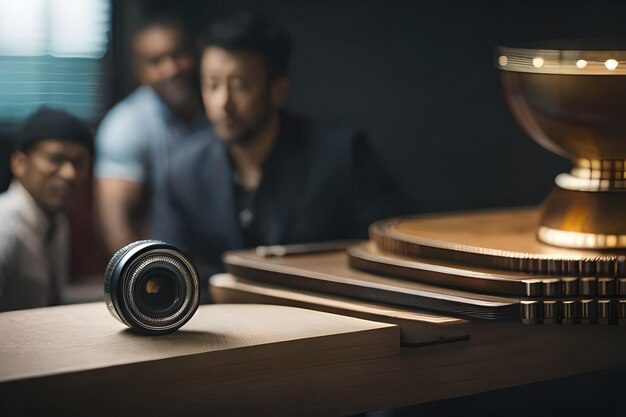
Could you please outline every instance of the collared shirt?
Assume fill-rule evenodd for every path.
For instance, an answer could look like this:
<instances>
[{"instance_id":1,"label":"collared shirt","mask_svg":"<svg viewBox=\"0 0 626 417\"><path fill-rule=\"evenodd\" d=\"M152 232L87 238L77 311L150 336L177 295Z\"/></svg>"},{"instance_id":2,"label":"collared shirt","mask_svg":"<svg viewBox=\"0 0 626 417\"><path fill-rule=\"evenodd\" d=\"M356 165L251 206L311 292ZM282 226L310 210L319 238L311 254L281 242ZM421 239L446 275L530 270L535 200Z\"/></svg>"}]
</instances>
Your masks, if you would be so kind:
<instances>
[{"instance_id":1,"label":"collared shirt","mask_svg":"<svg viewBox=\"0 0 626 417\"><path fill-rule=\"evenodd\" d=\"M119 103L109 112L100 125L96 139L97 151L96 155L95 176L121 179L145 184L152 190L159 190L164 165L174 148L195 132L209 126L205 115L199 110L191 125L175 117L151 87L141 86Z\"/></svg>"},{"instance_id":2,"label":"collared shirt","mask_svg":"<svg viewBox=\"0 0 626 417\"><path fill-rule=\"evenodd\" d=\"M55 304L59 301L60 293L68 277L68 267L69 235L67 219L62 214L57 215L52 222L30 195L18 182L14 181L5 193L0 194L0 311L39 307Z\"/></svg>"}]
</instances>

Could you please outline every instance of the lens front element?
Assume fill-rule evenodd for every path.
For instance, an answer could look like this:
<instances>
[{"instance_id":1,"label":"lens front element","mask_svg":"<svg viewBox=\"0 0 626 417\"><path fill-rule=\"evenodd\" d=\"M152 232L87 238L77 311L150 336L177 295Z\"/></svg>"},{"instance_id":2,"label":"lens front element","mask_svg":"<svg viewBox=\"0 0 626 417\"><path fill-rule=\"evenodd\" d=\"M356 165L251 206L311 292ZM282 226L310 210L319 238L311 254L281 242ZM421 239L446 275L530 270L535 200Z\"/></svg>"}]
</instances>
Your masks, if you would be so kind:
<instances>
[{"instance_id":1,"label":"lens front element","mask_svg":"<svg viewBox=\"0 0 626 417\"><path fill-rule=\"evenodd\" d=\"M145 314L155 316L166 317L180 305L182 291L180 287L180 278L173 272L165 269L162 271L151 271L147 272L140 278L135 286L134 294L133 298L136 302L138 309Z\"/></svg>"}]
</instances>

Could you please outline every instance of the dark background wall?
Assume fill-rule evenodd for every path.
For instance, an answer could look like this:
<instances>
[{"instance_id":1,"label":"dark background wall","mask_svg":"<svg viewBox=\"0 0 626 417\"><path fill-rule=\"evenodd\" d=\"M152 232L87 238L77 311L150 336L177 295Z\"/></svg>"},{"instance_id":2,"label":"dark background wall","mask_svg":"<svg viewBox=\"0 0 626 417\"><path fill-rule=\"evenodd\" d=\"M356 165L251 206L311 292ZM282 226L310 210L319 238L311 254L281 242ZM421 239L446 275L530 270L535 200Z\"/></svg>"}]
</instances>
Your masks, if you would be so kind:
<instances>
[{"instance_id":1,"label":"dark background wall","mask_svg":"<svg viewBox=\"0 0 626 417\"><path fill-rule=\"evenodd\" d=\"M290 108L320 119L342 121L364 129L370 136L383 161L412 204L413 211L442 211L539 203L551 188L555 174L569 168L569 162L551 154L534 143L520 130L509 113L500 87L498 70L493 67L493 48L500 42L551 38L618 37L626 33L625 6L615 2L599 1L580 3L561 1L460 2L456 1L423 2L391 0L288 1L284 0L248 1L162 1L143 1L142 12L170 11L182 14L196 31L201 31L207 20L224 13L249 8L263 12L293 35L294 51L291 72L293 88L287 104Z\"/></svg>"},{"instance_id":2,"label":"dark background wall","mask_svg":"<svg viewBox=\"0 0 626 417\"><path fill-rule=\"evenodd\" d=\"M294 50L291 71L293 86L288 102L289 108L319 119L339 121L359 127L367 132L392 176L410 200L414 212L445 211L491 207L538 204L552 187L554 175L569 168L569 162L551 154L531 141L519 128L508 111L500 86L498 72L493 65L493 51L496 44L507 41L555 38L622 37L626 36L626 4L604 0L587 2L555 1L464 2L447 0L432 2L389 0L267 0L260 2L245 0L113 0L112 47L106 59L109 70L106 77L108 102L102 112L130 92L133 86L129 53L130 34L142 15L152 13L175 13L186 19L194 32L200 32L209 20L225 13L245 9L262 11L293 35ZM0 171L0 183L7 183L5 168Z\"/></svg>"}]
</instances>

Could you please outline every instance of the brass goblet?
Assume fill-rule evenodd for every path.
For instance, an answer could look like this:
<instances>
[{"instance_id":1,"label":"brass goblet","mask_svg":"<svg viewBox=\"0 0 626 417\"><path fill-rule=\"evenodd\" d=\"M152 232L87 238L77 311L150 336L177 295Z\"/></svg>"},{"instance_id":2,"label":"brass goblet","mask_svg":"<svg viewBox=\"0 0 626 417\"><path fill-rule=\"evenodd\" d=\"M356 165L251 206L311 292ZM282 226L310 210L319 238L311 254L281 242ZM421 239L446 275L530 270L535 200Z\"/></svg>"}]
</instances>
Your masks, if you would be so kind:
<instances>
[{"instance_id":1,"label":"brass goblet","mask_svg":"<svg viewBox=\"0 0 626 417\"><path fill-rule=\"evenodd\" d=\"M626 248L626 48L590 48L580 41L531 47L509 47L501 46L497 48L496 65L500 70L505 96L514 117L528 135L545 148L559 155L573 160L573 169L556 177L556 187L542 204L542 214L537 234L538 239L551 245L574 248L605 249Z\"/></svg>"}]
</instances>

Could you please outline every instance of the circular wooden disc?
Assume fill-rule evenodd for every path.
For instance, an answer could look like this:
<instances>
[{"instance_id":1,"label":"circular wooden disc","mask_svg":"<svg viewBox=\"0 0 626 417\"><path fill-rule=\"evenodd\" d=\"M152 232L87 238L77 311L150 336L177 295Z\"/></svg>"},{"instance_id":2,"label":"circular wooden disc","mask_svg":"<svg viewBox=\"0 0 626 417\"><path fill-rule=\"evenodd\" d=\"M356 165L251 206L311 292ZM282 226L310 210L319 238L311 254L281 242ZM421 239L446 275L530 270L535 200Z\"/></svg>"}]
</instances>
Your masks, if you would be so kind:
<instances>
[{"instance_id":1,"label":"circular wooden disc","mask_svg":"<svg viewBox=\"0 0 626 417\"><path fill-rule=\"evenodd\" d=\"M376 222L370 228L370 237L382 252L408 257L438 261L460 265L547 276L626 276L626 251L577 250L560 248L543 244L536 239L535 235L539 222L539 210L535 208L525 208L449 214L427 215L397 218Z\"/></svg>"},{"instance_id":2,"label":"circular wooden disc","mask_svg":"<svg viewBox=\"0 0 626 417\"><path fill-rule=\"evenodd\" d=\"M420 260L382 252L378 248L376 244L370 241L355 245L347 249L350 266L356 269L379 275L401 278L428 284L487 294L498 294L523 297L537 297L542 295L542 281L533 275L511 272L489 270L485 268L461 266L424 259Z\"/></svg>"}]
</instances>

